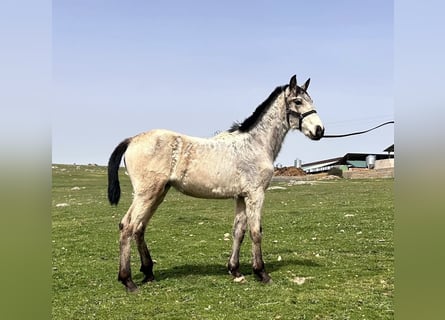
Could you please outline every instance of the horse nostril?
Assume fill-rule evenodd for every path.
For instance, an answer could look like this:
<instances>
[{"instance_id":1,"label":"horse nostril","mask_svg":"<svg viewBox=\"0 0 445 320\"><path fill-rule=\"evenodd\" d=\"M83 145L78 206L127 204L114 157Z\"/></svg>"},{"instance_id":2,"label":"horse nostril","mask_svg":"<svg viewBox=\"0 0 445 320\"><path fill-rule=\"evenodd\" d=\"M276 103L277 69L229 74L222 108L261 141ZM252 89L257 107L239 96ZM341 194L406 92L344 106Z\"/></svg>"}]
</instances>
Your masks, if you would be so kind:
<instances>
[{"instance_id":1,"label":"horse nostril","mask_svg":"<svg viewBox=\"0 0 445 320\"><path fill-rule=\"evenodd\" d=\"M324 128L320 127L322 126L317 125L316 130L316 137L320 137L319 138L323 137L324 133Z\"/></svg>"}]
</instances>

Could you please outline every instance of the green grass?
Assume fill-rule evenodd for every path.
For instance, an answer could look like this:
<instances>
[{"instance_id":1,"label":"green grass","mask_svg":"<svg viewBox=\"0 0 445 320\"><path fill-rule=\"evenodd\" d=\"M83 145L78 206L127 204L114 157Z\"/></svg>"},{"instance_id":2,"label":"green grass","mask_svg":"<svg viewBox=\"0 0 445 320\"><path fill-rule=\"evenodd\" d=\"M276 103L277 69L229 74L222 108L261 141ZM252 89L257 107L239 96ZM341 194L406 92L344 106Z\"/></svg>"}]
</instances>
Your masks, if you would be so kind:
<instances>
[{"instance_id":1,"label":"green grass","mask_svg":"<svg viewBox=\"0 0 445 320\"><path fill-rule=\"evenodd\" d=\"M241 270L245 275L247 283L235 283L227 273L226 266L232 242L224 240L224 233L231 233L234 210L233 200L207 200L191 198L172 190L152 219L146 233L146 240L156 262L154 271L157 282L140 286L139 293L129 295L117 280L118 262L118 223L131 203L131 186L124 170L120 170L122 193L119 207L110 207L106 194L106 168L90 166L69 166L57 165L53 170L52 202L52 247L53 285L52 305L53 319L330 319L394 319L394 267L393 234L394 217L393 179L371 180L336 180L291 186L284 184L285 190L272 190L267 192L263 217L263 252L266 268L273 280L273 284L265 285L255 281L250 264L250 238L246 237L241 252ZM132 251L133 278L138 285L142 279L137 251L134 245ZM295 282L296 277L305 278L306 282L299 284ZM64 208L56 205L61 203L68 203Z\"/></svg>"}]
</instances>

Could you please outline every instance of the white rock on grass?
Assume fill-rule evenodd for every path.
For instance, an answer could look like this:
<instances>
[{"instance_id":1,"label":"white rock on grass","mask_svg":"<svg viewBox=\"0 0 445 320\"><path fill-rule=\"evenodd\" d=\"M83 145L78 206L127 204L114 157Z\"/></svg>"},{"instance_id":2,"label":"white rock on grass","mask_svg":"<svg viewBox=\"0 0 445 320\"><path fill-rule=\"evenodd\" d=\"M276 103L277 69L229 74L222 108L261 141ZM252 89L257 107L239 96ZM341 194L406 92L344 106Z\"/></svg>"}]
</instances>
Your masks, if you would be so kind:
<instances>
[{"instance_id":1,"label":"white rock on grass","mask_svg":"<svg viewBox=\"0 0 445 320\"><path fill-rule=\"evenodd\" d=\"M295 277L291 280L292 282L297 284L298 285L302 285L308 280L313 279L313 277L297 277L299 276Z\"/></svg>"},{"instance_id":2,"label":"white rock on grass","mask_svg":"<svg viewBox=\"0 0 445 320\"><path fill-rule=\"evenodd\" d=\"M57 206L55 207L66 207L70 205L67 203L59 203L55 205Z\"/></svg>"},{"instance_id":3,"label":"white rock on grass","mask_svg":"<svg viewBox=\"0 0 445 320\"><path fill-rule=\"evenodd\" d=\"M232 280L235 282L238 283L243 283L247 282L247 281L244 276L239 276L241 277L236 277Z\"/></svg>"},{"instance_id":4,"label":"white rock on grass","mask_svg":"<svg viewBox=\"0 0 445 320\"><path fill-rule=\"evenodd\" d=\"M280 186L272 186L268 188L266 189L268 190L286 190L287 188Z\"/></svg>"}]
</instances>

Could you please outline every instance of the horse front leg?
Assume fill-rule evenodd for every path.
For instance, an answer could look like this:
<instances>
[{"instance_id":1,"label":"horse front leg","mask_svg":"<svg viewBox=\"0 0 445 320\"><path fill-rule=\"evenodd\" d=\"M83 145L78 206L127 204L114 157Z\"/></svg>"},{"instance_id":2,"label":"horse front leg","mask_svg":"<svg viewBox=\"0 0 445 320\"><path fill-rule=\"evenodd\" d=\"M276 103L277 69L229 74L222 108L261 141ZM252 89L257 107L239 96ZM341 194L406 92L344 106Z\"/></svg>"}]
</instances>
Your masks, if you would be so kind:
<instances>
[{"instance_id":1,"label":"horse front leg","mask_svg":"<svg viewBox=\"0 0 445 320\"><path fill-rule=\"evenodd\" d=\"M239 257L240 247L243 241L247 225L246 208L245 202L244 198L236 198L236 212L233 227L233 239L232 252L229 260L228 267L229 272L236 278L243 277L239 270Z\"/></svg>"},{"instance_id":2,"label":"horse front leg","mask_svg":"<svg viewBox=\"0 0 445 320\"><path fill-rule=\"evenodd\" d=\"M248 225L249 225L250 236L252 240L252 263L254 274L258 277L261 282L265 283L269 283L271 280L270 276L267 274L262 256L261 242L262 238L261 217L261 213L263 204L264 196L264 192L261 192L252 197L246 198L246 209Z\"/></svg>"}]
</instances>

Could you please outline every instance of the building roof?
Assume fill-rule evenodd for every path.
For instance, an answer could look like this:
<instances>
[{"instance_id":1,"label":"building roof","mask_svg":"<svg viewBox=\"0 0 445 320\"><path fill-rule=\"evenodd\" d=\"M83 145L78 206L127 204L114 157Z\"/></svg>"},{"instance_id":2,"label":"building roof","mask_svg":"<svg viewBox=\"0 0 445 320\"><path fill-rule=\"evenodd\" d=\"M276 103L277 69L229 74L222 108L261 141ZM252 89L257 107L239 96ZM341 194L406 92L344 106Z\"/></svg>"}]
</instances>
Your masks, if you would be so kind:
<instances>
[{"instance_id":1,"label":"building roof","mask_svg":"<svg viewBox=\"0 0 445 320\"><path fill-rule=\"evenodd\" d=\"M382 151L387 152L394 152L394 144L392 144L392 145L388 147L384 150Z\"/></svg>"},{"instance_id":2,"label":"building roof","mask_svg":"<svg viewBox=\"0 0 445 320\"><path fill-rule=\"evenodd\" d=\"M302 166L311 166L322 165L326 165L336 163L344 157L335 157L337 158L333 158L322 160L317 161L313 162L307 163L302 164Z\"/></svg>"},{"instance_id":3,"label":"building roof","mask_svg":"<svg viewBox=\"0 0 445 320\"><path fill-rule=\"evenodd\" d=\"M301 165L301 167L304 171L309 172L318 171L326 169L329 167L334 166L339 164L339 161L343 158L339 157L341 158L334 158L315 162L304 164Z\"/></svg>"},{"instance_id":4,"label":"building roof","mask_svg":"<svg viewBox=\"0 0 445 320\"><path fill-rule=\"evenodd\" d=\"M342 157L341 164L346 164L347 161L355 160L362 161L366 161L366 157L369 155L375 155L377 161L378 160L382 159L386 159L388 158L388 154L381 154L363 153L347 153ZM394 155L389 155L390 158L394 157Z\"/></svg>"}]
</instances>

